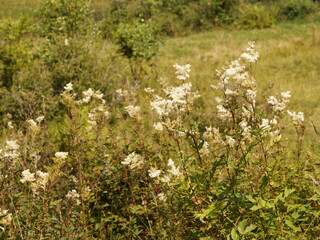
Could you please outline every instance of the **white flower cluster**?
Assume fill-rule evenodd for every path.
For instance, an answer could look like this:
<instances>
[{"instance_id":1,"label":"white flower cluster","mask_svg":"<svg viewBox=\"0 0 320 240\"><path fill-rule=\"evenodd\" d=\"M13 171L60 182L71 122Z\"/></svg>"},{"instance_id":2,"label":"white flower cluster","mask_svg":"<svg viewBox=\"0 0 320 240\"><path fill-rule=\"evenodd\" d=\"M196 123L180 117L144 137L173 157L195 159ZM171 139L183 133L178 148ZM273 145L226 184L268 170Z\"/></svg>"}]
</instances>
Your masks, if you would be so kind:
<instances>
[{"instance_id":1,"label":"white flower cluster","mask_svg":"<svg viewBox=\"0 0 320 240\"><path fill-rule=\"evenodd\" d=\"M80 205L80 196L74 188L73 190L69 191L66 196L66 198L73 201L78 205Z\"/></svg>"},{"instance_id":2,"label":"white flower cluster","mask_svg":"<svg viewBox=\"0 0 320 240\"><path fill-rule=\"evenodd\" d=\"M204 157L208 156L210 153L211 152L209 143L206 141L204 141L202 148L200 150L200 154Z\"/></svg>"},{"instance_id":3,"label":"white flower cluster","mask_svg":"<svg viewBox=\"0 0 320 240\"><path fill-rule=\"evenodd\" d=\"M221 105L217 105L218 112L218 116L220 119L225 120L227 121L231 119L232 115L229 110L225 108L225 107Z\"/></svg>"},{"instance_id":4,"label":"white flower cluster","mask_svg":"<svg viewBox=\"0 0 320 240\"><path fill-rule=\"evenodd\" d=\"M141 108L142 107L138 106L129 105L125 107L126 112L127 111L131 118L138 120L142 118L141 117L140 112Z\"/></svg>"},{"instance_id":5,"label":"white flower cluster","mask_svg":"<svg viewBox=\"0 0 320 240\"><path fill-rule=\"evenodd\" d=\"M105 102L105 100L103 98L104 94L102 93L98 90L99 91L93 91L90 87L87 91L83 91L84 97L81 101L78 102L81 103L88 103L92 98L94 99L101 100L102 104L106 103Z\"/></svg>"},{"instance_id":6,"label":"white flower cluster","mask_svg":"<svg viewBox=\"0 0 320 240\"><path fill-rule=\"evenodd\" d=\"M104 116L106 118L108 118L110 114L108 110L106 110L105 106L101 105L99 106L94 108L90 110L90 112L88 114L88 122L90 125L88 129L89 130L91 130L91 128L97 125L97 120L98 122L99 117Z\"/></svg>"},{"instance_id":7,"label":"white flower cluster","mask_svg":"<svg viewBox=\"0 0 320 240\"><path fill-rule=\"evenodd\" d=\"M20 147L16 140L10 140L6 141L6 146L4 150L0 149L0 154L3 154L3 158L14 161L13 162L14 164L15 160L17 160L20 154L18 151Z\"/></svg>"},{"instance_id":8,"label":"white flower cluster","mask_svg":"<svg viewBox=\"0 0 320 240\"><path fill-rule=\"evenodd\" d=\"M73 85L71 82L67 84L64 88L66 92L71 92L73 89Z\"/></svg>"},{"instance_id":9,"label":"white flower cluster","mask_svg":"<svg viewBox=\"0 0 320 240\"><path fill-rule=\"evenodd\" d=\"M9 121L8 124L9 129L13 129L14 128L11 121Z\"/></svg>"},{"instance_id":10,"label":"white flower cluster","mask_svg":"<svg viewBox=\"0 0 320 240\"><path fill-rule=\"evenodd\" d=\"M304 113L302 112L297 112L299 113L288 111L287 111L288 113L291 117L292 121L295 126L299 126L303 125L304 121Z\"/></svg>"},{"instance_id":11,"label":"white flower cluster","mask_svg":"<svg viewBox=\"0 0 320 240\"><path fill-rule=\"evenodd\" d=\"M131 170L137 170L142 168L144 164L144 158L139 154L135 154L137 153L133 152L127 156L121 163L121 164L126 165L128 165Z\"/></svg>"},{"instance_id":12,"label":"white flower cluster","mask_svg":"<svg viewBox=\"0 0 320 240\"><path fill-rule=\"evenodd\" d=\"M211 126L210 127L206 127L206 130L203 135L204 140L210 144L212 146L218 146L223 145L224 142L223 141L221 138L220 133L218 128L215 128Z\"/></svg>"},{"instance_id":13,"label":"white flower cluster","mask_svg":"<svg viewBox=\"0 0 320 240\"><path fill-rule=\"evenodd\" d=\"M25 170L22 173L22 179L20 179L20 182L24 183L27 182L34 182L36 180L34 176L36 174L34 173L30 173L29 169Z\"/></svg>"},{"instance_id":14,"label":"white flower cluster","mask_svg":"<svg viewBox=\"0 0 320 240\"><path fill-rule=\"evenodd\" d=\"M176 72L175 72L177 76L177 79L184 81L187 80L190 76L189 74L191 70L190 67L192 66L189 64L184 65L186 66L181 66L178 64L173 65L174 68L176 68Z\"/></svg>"},{"instance_id":15,"label":"white flower cluster","mask_svg":"<svg viewBox=\"0 0 320 240\"><path fill-rule=\"evenodd\" d=\"M155 129L155 130L160 132L163 131L163 126L159 121L158 123L154 123L154 125L153 125Z\"/></svg>"},{"instance_id":16,"label":"white flower cluster","mask_svg":"<svg viewBox=\"0 0 320 240\"><path fill-rule=\"evenodd\" d=\"M3 225L8 226L6 225L11 225L12 221L12 217L13 218L11 213L8 212L10 211L3 209L0 208L0 224ZM0 226L0 228L3 232L4 230L4 228Z\"/></svg>"},{"instance_id":17,"label":"white flower cluster","mask_svg":"<svg viewBox=\"0 0 320 240\"><path fill-rule=\"evenodd\" d=\"M247 47L247 52L243 53L241 56L241 58L251 63L255 63L258 59L259 57L259 53L255 51L255 44L252 40L251 42L248 42L248 43L250 47L248 49Z\"/></svg>"},{"instance_id":18,"label":"white flower cluster","mask_svg":"<svg viewBox=\"0 0 320 240\"><path fill-rule=\"evenodd\" d=\"M35 178L35 173L31 173L29 169L22 171L22 177L20 180L21 183L31 182L31 188L34 193L35 194L39 194L39 189L45 190L48 182L49 180L49 174L41 171L37 171L36 174L37 178Z\"/></svg>"},{"instance_id":19,"label":"white flower cluster","mask_svg":"<svg viewBox=\"0 0 320 240\"><path fill-rule=\"evenodd\" d=\"M282 98L279 100L277 100L274 96L270 96L268 99L268 103L273 107L273 111L277 114L284 112L284 111L286 108L287 103L288 103L291 96L290 91L285 92L281 93Z\"/></svg>"},{"instance_id":20,"label":"white flower cluster","mask_svg":"<svg viewBox=\"0 0 320 240\"><path fill-rule=\"evenodd\" d=\"M31 131L35 132L39 132L40 130L40 126L39 126L43 120L44 118L44 116L40 116L36 118L36 121L35 121L32 119L27 120L27 124L28 123L31 130Z\"/></svg>"},{"instance_id":21,"label":"white flower cluster","mask_svg":"<svg viewBox=\"0 0 320 240\"><path fill-rule=\"evenodd\" d=\"M181 167L176 167L174 164L173 160L170 158L168 161L167 165L168 167L167 172L164 176L160 178L161 182L166 183L167 183L171 182L173 178L179 177L181 174L179 168ZM161 170L157 169L153 167L151 167L148 171L150 179L151 178L159 178L161 173Z\"/></svg>"},{"instance_id":22,"label":"white flower cluster","mask_svg":"<svg viewBox=\"0 0 320 240\"><path fill-rule=\"evenodd\" d=\"M175 87L167 87L163 89L168 98L163 98L157 95L154 96L154 100L150 102L151 108L156 111L159 117L167 116L171 113L175 113L187 111L185 110L192 105L194 100L200 96L198 94L191 91L192 85L189 81L188 83L184 83L179 86ZM186 80L189 76L190 69L190 65L181 66L177 64L175 66L177 70L177 78L180 80ZM149 90L147 91L152 93Z\"/></svg>"},{"instance_id":23,"label":"white flower cluster","mask_svg":"<svg viewBox=\"0 0 320 240\"><path fill-rule=\"evenodd\" d=\"M236 140L230 136L227 135L226 138L226 142L228 146L232 148L235 144L236 142Z\"/></svg>"},{"instance_id":24,"label":"white flower cluster","mask_svg":"<svg viewBox=\"0 0 320 240\"><path fill-rule=\"evenodd\" d=\"M161 170L159 170L155 168L153 168L153 167L149 169L148 172L150 177L153 178L158 178L160 176Z\"/></svg>"},{"instance_id":25,"label":"white flower cluster","mask_svg":"<svg viewBox=\"0 0 320 240\"><path fill-rule=\"evenodd\" d=\"M57 157L57 158L65 160L67 158L68 154L68 152L57 152L55 153L55 157Z\"/></svg>"},{"instance_id":26,"label":"white flower cluster","mask_svg":"<svg viewBox=\"0 0 320 240\"><path fill-rule=\"evenodd\" d=\"M242 134L241 134L245 141L246 140L251 140L251 125L250 127L246 121L242 121L240 124L240 126L242 130Z\"/></svg>"}]
</instances>

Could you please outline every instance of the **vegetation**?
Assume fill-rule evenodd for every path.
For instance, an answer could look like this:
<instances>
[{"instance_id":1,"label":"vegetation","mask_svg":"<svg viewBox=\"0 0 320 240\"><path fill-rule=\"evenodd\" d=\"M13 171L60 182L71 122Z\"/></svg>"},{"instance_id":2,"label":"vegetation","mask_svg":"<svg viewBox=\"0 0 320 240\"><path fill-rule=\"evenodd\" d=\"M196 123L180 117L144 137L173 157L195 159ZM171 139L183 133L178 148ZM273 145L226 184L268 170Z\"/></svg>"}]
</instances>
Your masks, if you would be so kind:
<instances>
[{"instance_id":1,"label":"vegetation","mask_svg":"<svg viewBox=\"0 0 320 240\"><path fill-rule=\"evenodd\" d=\"M319 168L319 102L320 51L319 30L320 16L315 2L295 0L285 1L155 1L151 0L133 1L45 0L34 13L14 20L6 17L0 25L0 187L0 239L316 239L320 235L319 201L320 189Z\"/></svg>"}]
</instances>

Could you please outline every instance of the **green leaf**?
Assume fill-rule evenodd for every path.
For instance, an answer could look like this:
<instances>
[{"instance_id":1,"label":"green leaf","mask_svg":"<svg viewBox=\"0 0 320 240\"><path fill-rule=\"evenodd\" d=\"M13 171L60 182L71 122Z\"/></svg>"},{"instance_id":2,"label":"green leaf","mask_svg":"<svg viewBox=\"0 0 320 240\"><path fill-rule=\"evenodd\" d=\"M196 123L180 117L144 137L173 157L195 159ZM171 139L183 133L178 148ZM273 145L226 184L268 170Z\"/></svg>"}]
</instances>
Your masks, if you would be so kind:
<instances>
[{"instance_id":1,"label":"green leaf","mask_svg":"<svg viewBox=\"0 0 320 240\"><path fill-rule=\"evenodd\" d=\"M286 198L291 194L296 191L293 189L289 189L285 188L284 197Z\"/></svg>"},{"instance_id":2,"label":"green leaf","mask_svg":"<svg viewBox=\"0 0 320 240\"><path fill-rule=\"evenodd\" d=\"M254 205L254 206L250 208L250 210L255 211L260 209L263 208L261 205Z\"/></svg>"},{"instance_id":3,"label":"green leaf","mask_svg":"<svg viewBox=\"0 0 320 240\"><path fill-rule=\"evenodd\" d=\"M248 221L245 220L241 221L238 225L238 230L240 234L245 234L245 230L246 222Z\"/></svg>"},{"instance_id":4,"label":"green leaf","mask_svg":"<svg viewBox=\"0 0 320 240\"><path fill-rule=\"evenodd\" d=\"M252 224L250 225L247 227L246 226L245 233L246 234L252 232L253 230L257 228L257 226L256 226Z\"/></svg>"},{"instance_id":5,"label":"green leaf","mask_svg":"<svg viewBox=\"0 0 320 240\"><path fill-rule=\"evenodd\" d=\"M231 236L233 240L237 240L239 238L239 234L238 236L236 229L234 227L231 232Z\"/></svg>"},{"instance_id":6,"label":"green leaf","mask_svg":"<svg viewBox=\"0 0 320 240\"><path fill-rule=\"evenodd\" d=\"M301 232L301 228L300 227L296 227L293 222L287 219L285 221L286 225L295 231Z\"/></svg>"}]
</instances>

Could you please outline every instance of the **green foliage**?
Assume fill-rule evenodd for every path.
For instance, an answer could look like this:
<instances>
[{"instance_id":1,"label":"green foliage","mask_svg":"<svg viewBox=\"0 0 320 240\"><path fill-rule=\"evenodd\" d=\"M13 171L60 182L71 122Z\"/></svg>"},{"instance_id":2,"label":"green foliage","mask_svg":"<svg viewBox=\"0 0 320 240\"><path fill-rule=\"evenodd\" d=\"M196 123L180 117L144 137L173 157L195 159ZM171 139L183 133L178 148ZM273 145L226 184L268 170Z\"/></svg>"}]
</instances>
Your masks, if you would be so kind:
<instances>
[{"instance_id":1,"label":"green foliage","mask_svg":"<svg viewBox=\"0 0 320 240\"><path fill-rule=\"evenodd\" d=\"M243 4L238 8L239 14L235 22L235 25L241 28L257 28L259 29L273 27L276 22L278 15L279 11L279 7L278 6L274 4L270 5L265 5L261 3L257 3L255 4Z\"/></svg>"},{"instance_id":2,"label":"green foliage","mask_svg":"<svg viewBox=\"0 0 320 240\"><path fill-rule=\"evenodd\" d=\"M310 13L315 11L317 7L316 3L314 1L310 0L289 0L287 1L282 1L280 5L281 6L281 10L280 13L283 17L283 18L292 20L298 17L302 18L303 17L304 17Z\"/></svg>"},{"instance_id":3,"label":"green foliage","mask_svg":"<svg viewBox=\"0 0 320 240\"><path fill-rule=\"evenodd\" d=\"M162 41L158 31L148 24L142 20L140 21L136 21L132 23L126 23L128 24L121 23L118 28L116 42L120 47L119 51L126 57L135 61L141 61L143 60L148 61L157 54L160 45L161 45Z\"/></svg>"},{"instance_id":4,"label":"green foliage","mask_svg":"<svg viewBox=\"0 0 320 240\"><path fill-rule=\"evenodd\" d=\"M40 24L41 31L43 31L46 36L50 38L50 33L59 34L63 35L68 37L75 33L80 32L88 32L90 29L90 19L92 11L89 7L90 0L46 0L42 6L38 9L38 15L41 21Z\"/></svg>"},{"instance_id":5,"label":"green foliage","mask_svg":"<svg viewBox=\"0 0 320 240\"><path fill-rule=\"evenodd\" d=\"M218 118L208 126L199 116L199 110L194 104L200 96L198 92L193 92L189 80L190 66L175 65L179 86L170 86L165 80L161 80L162 90L150 89L139 98L129 90L118 90L118 103L111 109L102 92L89 89L81 93L74 91L72 83L65 86L58 99L63 107L52 121L38 112L26 122L22 121L17 125L6 118L1 130L6 139L1 145L0 158L0 176L3 213L0 217L0 235L8 239L17 237L35 239L41 237L51 239L169 239L314 239L320 234L319 201L320 185L316 177L317 170L312 167L319 162L298 148L293 157L287 157L290 151L283 140L284 126L288 124L288 119L284 116L290 93L285 92L275 97L264 98L256 95L256 83L252 74L259 55L255 51L254 46L252 42L249 49L218 74L215 88L221 97L218 101ZM298 139L303 139L305 120L301 118L292 117ZM147 99L155 113L151 113L144 103Z\"/></svg>"},{"instance_id":6,"label":"green foliage","mask_svg":"<svg viewBox=\"0 0 320 240\"><path fill-rule=\"evenodd\" d=\"M133 79L136 81L140 76L142 68L142 63L150 61L152 57L156 55L159 49L163 42L163 39L159 33L159 31L147 23L146 24L142 18L140 21L135 21L132 23L120 23L116 35L116 42L119 46L119 52L125 57L129 60Z\"/></svg>"}]
</instances>

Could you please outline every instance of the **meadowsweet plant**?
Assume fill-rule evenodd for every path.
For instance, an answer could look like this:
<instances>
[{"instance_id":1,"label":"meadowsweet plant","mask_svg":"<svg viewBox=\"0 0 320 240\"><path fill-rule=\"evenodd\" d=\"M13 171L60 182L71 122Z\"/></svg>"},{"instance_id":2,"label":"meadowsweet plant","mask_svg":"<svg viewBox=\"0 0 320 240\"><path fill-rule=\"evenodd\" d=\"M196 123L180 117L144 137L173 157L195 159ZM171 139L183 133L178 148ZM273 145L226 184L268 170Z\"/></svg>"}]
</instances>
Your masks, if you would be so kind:
<instances>
[{"instance_id":1,"label":"meadowsweet plant","mask_svg":"<svg viewBox=\"0 0 320 240\"><path fill-rule=\"evenodd\" d=\"M252 68L260 60L253 41L245 52L217 72L215 80L212 84L212 96L217 101L214 107L203 111L215 111L216 120L206 125L198 116L197 100L202 96L193 88L191 65L174 65L176 77L170 85L165 78L160 79L161 89L145 88L143 94L147 104L140 102L136 92L124 89L117 90L117 105L111 105L100 91L91 88L79 93L74 90L72 82L66 84L60 96L60 102L64 107L63 113L54 123L47 121L45 114L40 112L35 119L28 119L18 127L10 121L5 123L6 140L0 145L0 191L2 198L0 209L0 236L5 239L145 239L315 239L320 235L319 220L319 205L320 185L313 166L311 154L304 155L302 139L307 124L303 113L289 110L291 93L287 91L262 98L257 89L257 83ZM297 154L291 154L284 141L284 126L292 122L297 135ZM52 126L59 126L52 132Z\"/></svg>"}]
</instances>

